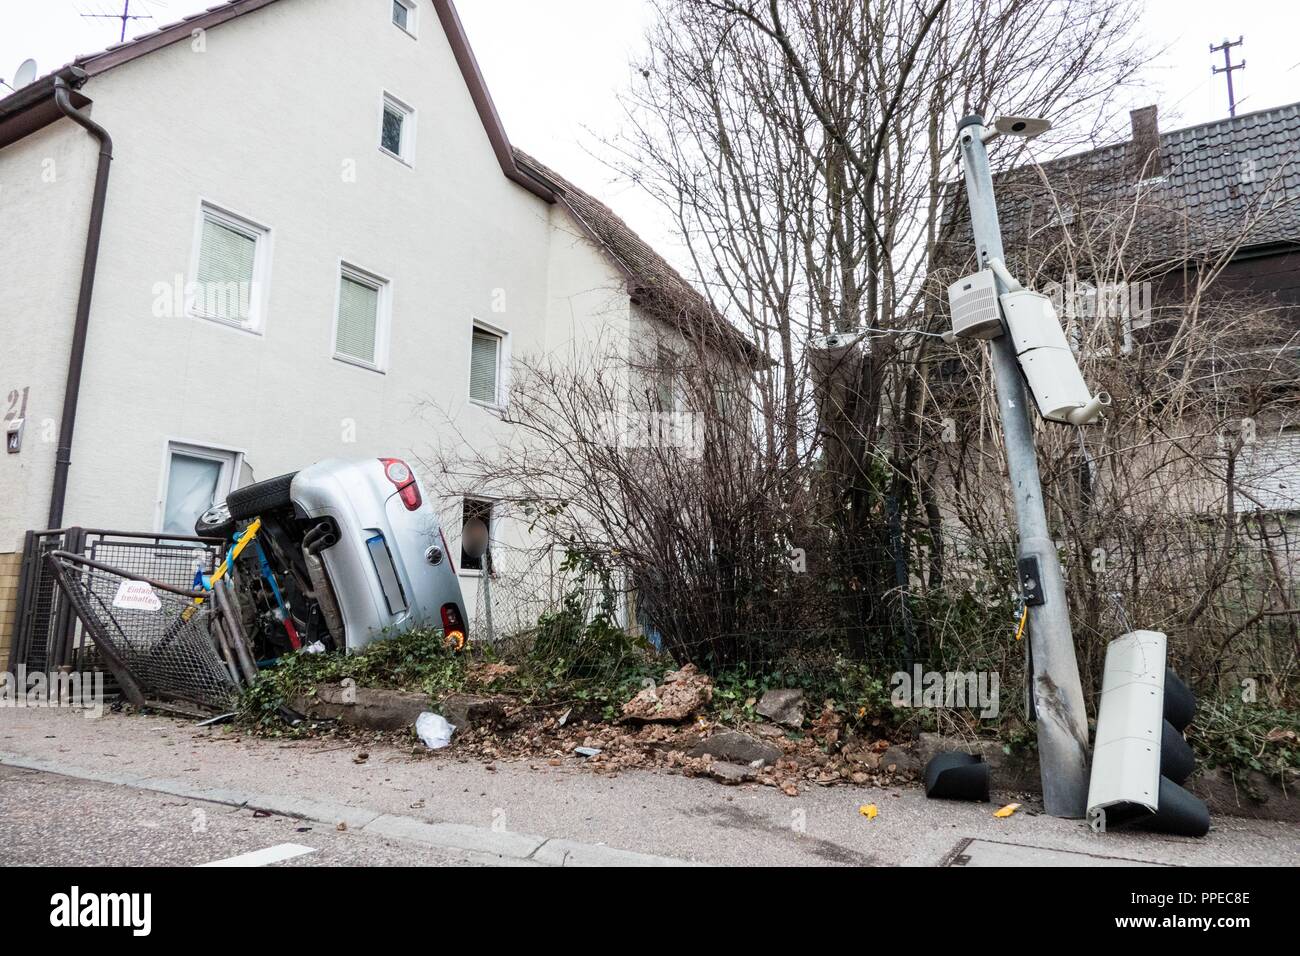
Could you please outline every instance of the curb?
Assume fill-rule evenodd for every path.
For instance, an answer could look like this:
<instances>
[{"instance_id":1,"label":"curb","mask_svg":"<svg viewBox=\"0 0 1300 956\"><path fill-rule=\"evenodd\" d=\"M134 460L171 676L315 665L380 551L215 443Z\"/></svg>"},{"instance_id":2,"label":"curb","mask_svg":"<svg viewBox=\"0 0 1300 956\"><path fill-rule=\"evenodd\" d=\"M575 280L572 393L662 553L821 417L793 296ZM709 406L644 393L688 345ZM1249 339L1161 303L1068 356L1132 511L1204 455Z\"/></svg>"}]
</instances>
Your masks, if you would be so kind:
<instances>
[{"instance_id":1,"label":"curb","mask_svg":"<svg viewBox=\"0 0 1300 956\"><path fill-rule=\"evenodd\" d=\"M261 810L288 817L332 825L345 824L349 831L492 857L507 863L546 866L579 866L670 867L699 865L684 860L657 856L604 846L454 823L434 823L408 816L386 814L379 811L285 795L261 793L228 788L196 786L172 779L96 771L56 761L0 751L0 765L164 794L239 808Z\"/></svg>"}]
</instances>

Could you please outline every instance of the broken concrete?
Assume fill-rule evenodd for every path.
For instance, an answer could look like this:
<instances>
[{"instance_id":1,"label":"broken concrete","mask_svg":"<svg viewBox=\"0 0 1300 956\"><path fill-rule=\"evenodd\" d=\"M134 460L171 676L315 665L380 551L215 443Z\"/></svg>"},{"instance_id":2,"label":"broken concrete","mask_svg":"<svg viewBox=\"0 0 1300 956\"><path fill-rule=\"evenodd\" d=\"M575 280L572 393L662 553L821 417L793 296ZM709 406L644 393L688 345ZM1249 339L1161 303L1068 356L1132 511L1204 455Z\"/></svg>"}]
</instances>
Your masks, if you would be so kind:
<instances>
[{"instance_id":1,"label":"broken concrete","mask_svg":"<svg viewBox=\"0 0 1300 956\"><path fill-rule=\"evenodd\" d=\"M315 693L298 695L289 702L290 708L310 718L337 720L350 726L378 730L400 730L411 727L420 713L430 709L430 698L424 694L384 689L364 688L334 684L321 684L314 688Z\"/></svg>"},{"instance_id":2,"label":"broken concrete","mask_svg":"<svg viewBox=\"0 0 1300 956\"><path fill-rule=\"evenodd\" d=\"M782 750L772 744L745 733L733 730L724 730L716 733L700 743L687 754L692 757L710 756L716 760L746 765L757 763L764 765L774 764L783 754Z\"/></svg>"},{"instance_id":3,"label":"broken concrete","mask_svg":"<svg viewBox=\"0 0 1300 956\"><path fill-rule=\"evenodd\" d=\"M756 707L756 713L777 724L794 729L802 727L804 720L804 707L805 703L803 691L796 689L773 689L765 692Z\"/></svg>"},{"instance_id":4,"label":"broken concrete","mask_svg":"<svg viewBox=\"0 0 1300 956\"><path fill-rule=\"evenodd\" d=\"M880 755L879 767L889 773L894 774L907 774L915 776L920 776L923 765L916 755L908 748L898 745L892 745Z\"/></svg>"},{"instance_id":5,"label":"broken concrete","mask_svg":"<svg viewBox=\"0 0 1300 956\"><path fill-rule=\"evenodd\" d=\"M734 785L755 780L757 776L757 769L748 765L723 761L715 761L710 764L708 772L713 779L725 784Z\"/></svg>"},{"instance_id":6,"label":"broken concrete","mask_svg":"<svg viewBox=\"0 0 1300 956\"><path fill-rule=\"evenodd\" d=\"M694 664L687 664L677 671L668 673L660 685L645 687L623 706L623 716L627 719L646 722L680 722L705 709L711 701L713 688L712 681L708 676L699 674Z\"/></svg>"}]
</instances>

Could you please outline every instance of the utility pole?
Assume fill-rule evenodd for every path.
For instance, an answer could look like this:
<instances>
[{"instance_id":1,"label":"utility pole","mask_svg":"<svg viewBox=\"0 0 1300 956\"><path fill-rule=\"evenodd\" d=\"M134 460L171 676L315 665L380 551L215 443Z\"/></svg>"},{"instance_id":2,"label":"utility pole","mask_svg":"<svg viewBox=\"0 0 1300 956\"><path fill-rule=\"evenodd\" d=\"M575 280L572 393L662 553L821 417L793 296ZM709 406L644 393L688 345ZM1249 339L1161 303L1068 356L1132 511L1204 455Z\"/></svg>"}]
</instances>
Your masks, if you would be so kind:
<instances>
[{"instance_id":1,"label":"utility pole","mask_svg":"<svg viewBox=\"0 0 1300 956\"><path fill-rule=\"evenodd\" d=\"M1225 38L1220 46L1210 45L1210 53L1214 53L1222 51L1224 59L1224 67L1212 67L1212 74L1226 73L1230 117L1235 117L1235 99L1232 75L1233 71L1244 69L1246 64L1244 60L1237 64L1231 64L1231 48L1242 45L1244 37L1240 35L1237 41L1231 42Z\"/></svg>"},{"instance_id":2,"label":"utility pole","mask_svg":"<svg viewBox=\"0 0 1300 956\"><path fill-rule=\"evenodd\" d=\"M131 15L130 10L130 0L124 0L123 12L119 14L80 14L85 19L100 18L121 20L121 28L119 42L125 42L125 35L129 21L134 20L152 19L152 15Z\"/></svg>"},{"instance_id":3,"label":"utility pole","mask_svg":"<svg viewBox=\"0 0 1300 956\"><path fill-rule=\"evenodd\" d=\"M1037 562L1037 596L1028 605L1033 677L1032 691L1036 715L1041 777L1046 812L1056 817L1081 818L1085 815L1088 789L1088 729L1069 616L1064 581L1055 543L1049 533L1026 393L1011 336L1005 332L989 341L1010 481L1019 532L1022 588L1025 566ZM1003 245L984 137L991 135L980 116L972 114L958 124L958 136L979 268L989 269L991 260L1003 261ZM1009 291L1002 278L994 273L998 294Z\"/></svg>"}]
</instances>

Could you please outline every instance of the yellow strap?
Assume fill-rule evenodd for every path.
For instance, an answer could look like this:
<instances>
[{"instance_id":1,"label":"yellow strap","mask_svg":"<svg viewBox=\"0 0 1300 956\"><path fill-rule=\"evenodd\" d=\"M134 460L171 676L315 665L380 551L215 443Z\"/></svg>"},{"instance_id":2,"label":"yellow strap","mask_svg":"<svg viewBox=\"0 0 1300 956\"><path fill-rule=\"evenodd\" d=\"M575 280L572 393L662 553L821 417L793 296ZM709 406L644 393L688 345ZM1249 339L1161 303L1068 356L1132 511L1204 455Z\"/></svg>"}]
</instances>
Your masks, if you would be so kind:
<instances>
[{"instance_id":1,"label":"yellow strap","mask_svg":"<svg viewBox=\"0 0 1300 956\"><path fill-rule=\"evenodd\" d=\"M233 548L229 549L218 567L211 577L211 583L214 587L220 579L226 575L232 562L238 558L242 552L257 534L261 526L261 518L254 519L241 535ZM188 622L199 606L203 604L206 598L201 596L193 599L193 604L182 612L181 619Z\"/></svg>"},{"instance_id":2,"label":"yellow strap","mask_svg":"<svg viewBox=\"0 0 1300 956\"><path fill-rule=\"evenodd\" d=\"M1027 619L1028 605L1024 605L1022 611L1015 635L1015 640L1018 641L1022 639Z\"/></svg>"}]
</instances>

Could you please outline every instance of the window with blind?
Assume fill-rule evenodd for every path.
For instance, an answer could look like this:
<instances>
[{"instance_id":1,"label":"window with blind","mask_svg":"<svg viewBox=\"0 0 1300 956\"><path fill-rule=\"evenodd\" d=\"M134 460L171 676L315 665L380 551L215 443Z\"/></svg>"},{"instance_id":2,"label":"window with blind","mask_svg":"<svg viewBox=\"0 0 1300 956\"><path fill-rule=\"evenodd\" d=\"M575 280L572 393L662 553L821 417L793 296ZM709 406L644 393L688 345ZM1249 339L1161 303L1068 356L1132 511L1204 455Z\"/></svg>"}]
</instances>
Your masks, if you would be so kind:
<instances>
[{"instance_id":1,"label":"window with blind","mask_svg":"<svg viewBox=\"0 0 1300 956\"><path fill-rule=\"evenodd\" d=\"M379 370L382 356L382 336L384 332L384 303L387 283L382 280L345 265L341 272L338 294L338 309L336 318L334 349L335 357L352 363Z\"/></svg>"},{"instance_id":2,"label":"window with blind","mask_svg":"<svg viewBox=\"0 0 1300 956\"><path fill-rule=\"evenodd\" d=\"M189 314L212 319L256 331L260 324L259 284L264 280L266 228L205 204L201 208L192 284L189 290Z\"/></svg>"},{"instance_id":3,"label":"window with blind","mask_svg":"<svg viewBox=\"0 0 1300 956\"><path fill-rule=\"evenodd\" d=\"M499 379L502 336L478 327L474 327L472 341L470 379L470 396L473 401L495 405L499 402Z\"/></svg>"}]
</instances>

